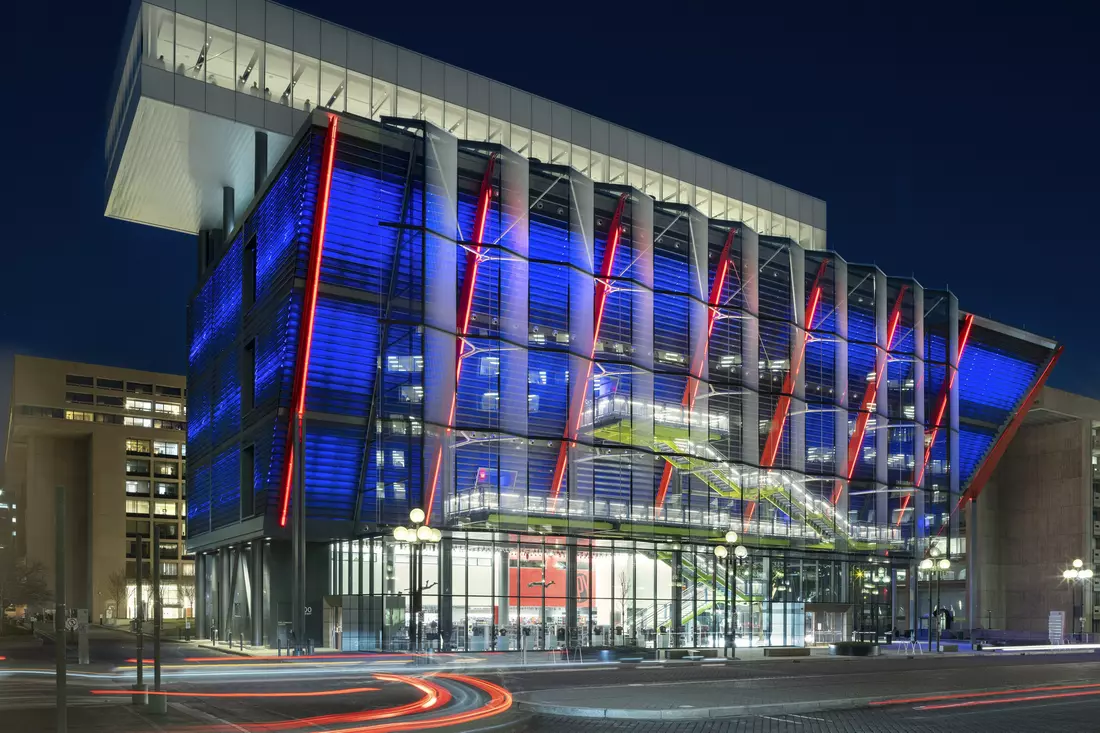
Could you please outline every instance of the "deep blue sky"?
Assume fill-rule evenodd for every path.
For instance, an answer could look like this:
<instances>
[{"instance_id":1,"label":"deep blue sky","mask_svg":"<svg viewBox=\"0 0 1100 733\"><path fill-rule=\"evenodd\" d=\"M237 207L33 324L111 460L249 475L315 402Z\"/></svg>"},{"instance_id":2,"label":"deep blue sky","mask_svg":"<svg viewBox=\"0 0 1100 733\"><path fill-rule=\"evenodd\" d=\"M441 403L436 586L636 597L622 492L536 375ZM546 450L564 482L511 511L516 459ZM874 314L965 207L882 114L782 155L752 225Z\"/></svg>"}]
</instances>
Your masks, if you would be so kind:
<instances>
[{"instance_id":1,"label":"deep blue sky","mask_svg":"<svg viewBox=\"0 0 1100 733\"><path fill-rule=\"evenodd\" d=\"M823 198L828 202L830 245L851 261L876 263L890 274L915 275L925 286L951 286L963 308L1061 340L1067 350L1050 383L1100 398L1097 333L1100 245L1096 171L1100 170L1097 13L1088 3L996 4L997 18L973 6L890 3L883 14L826 2L777 8L763 15L734 3L735 11L661 3L659 16L646 14L656 3L539 3L527 11L513 2L499 16L455 10L479 6L423 3L289 0L291 5L600 116ZM21 5L26 14L5 78L6 204L0 287L0 349L179 373L186 369L185 302L195 280L193 239L104 218L102 151L110 80L126 13L122 3L57 2ZM920 6L921 16L893 15Z\"/></svg>"}]
</instances>

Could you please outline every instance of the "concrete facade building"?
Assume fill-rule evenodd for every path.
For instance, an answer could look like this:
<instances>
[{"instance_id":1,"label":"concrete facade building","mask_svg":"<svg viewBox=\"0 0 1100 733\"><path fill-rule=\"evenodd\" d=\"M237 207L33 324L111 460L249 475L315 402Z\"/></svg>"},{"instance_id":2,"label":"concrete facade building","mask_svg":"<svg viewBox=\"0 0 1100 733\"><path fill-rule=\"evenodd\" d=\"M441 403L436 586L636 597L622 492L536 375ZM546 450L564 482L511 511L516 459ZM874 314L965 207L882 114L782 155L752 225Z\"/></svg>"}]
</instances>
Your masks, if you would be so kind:
<instances>
[{"instance_id":1,"label":"concrete facade building","mask_svg":"<svg viewBox=\"0 0 1100 733\"><path fill-rule=\"evenodd\" d=\"M134 582L139 540L147 579L151 574L152 532L160 531L166 617L182 615L188 603L180 598L179 585L193 585L194 564L184 547L186 506L184 377L16 355L13 376L9 430L5 461L5 497L11 510L11 538L16 554L44 564L52 587L55 568L55 486L67 488L68 602L72 608L88 608L93 617L133 617L136 600ZM117 609L109 587L111 575L124 570L129 578L124 609Z\"/></svg>"},{"instance_id":2,"label":"concrete facade building","mask_svg":"<svg viewBox=\"0 0 1100 733\"><path fill-rule=\"evenodd\" d=\"M1067 631L1100 632L1100 604L1090 581L1063 579L1063 571L1072 567L1072 561L1080 558L1088 569L1100 566L1100 400L1044 387L994 473L989 486L976 503L978 525L975 540L979 573L978 581L980 618L974 620L977 627L1046 633L1050 611L1064 611Z\"/></svg>"}]
</instances>

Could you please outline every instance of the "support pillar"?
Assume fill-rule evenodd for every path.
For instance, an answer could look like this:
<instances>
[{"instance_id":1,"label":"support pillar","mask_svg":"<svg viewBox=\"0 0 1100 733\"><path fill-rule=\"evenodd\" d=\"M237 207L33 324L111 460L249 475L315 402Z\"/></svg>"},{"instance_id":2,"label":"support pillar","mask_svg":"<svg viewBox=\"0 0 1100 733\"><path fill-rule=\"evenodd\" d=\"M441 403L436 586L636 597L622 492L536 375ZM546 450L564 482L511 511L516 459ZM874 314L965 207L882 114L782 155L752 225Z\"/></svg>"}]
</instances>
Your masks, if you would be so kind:
<instances>
[{"instance_id":1,"label":"support pillar","mask_svg":"<svg viewBox=\"0 0 1100 733\"><path fill-rule=\"evenodd\" d=\"M268 171L268 136L266 132L258 130L255 133L254 180L254 194L259 194L262 187Z\"/></svg>"},{"instance_id":2,"label":"support pillar","mask_svg":"<svg viewBox=\"0 0 1100 733\"><path fill-rule=\"evenodd\" d=\"M497 553L496 566L496 598L494 598L494 605L497 610L495 622L498 629L508 629L509 634L498 638L498 650L505 650L509 648L519 648L520 639L511 637L510 610L509 600L510 590L508 560L508 551L504 550ZM517 627L516 636L522 634L522 629Z\"/></svg>"},{"instance_id":3,"label":"support pillar","mask_svg":"<svg viewBox=\"0 0 1100 733\"><path fill-rule=\"evenodd\" d=\"M439 543L438 560L439 593L438 616L438 628L440 636L440 651L449 651L453 645L453 539L449 536L444 536Z\"/></svg>"},{"instance_id":4,"label":"support pillar","mask_svg":"<svg viewBox=\"0 0 1100 733\"><path fill-rule=\"evenodd\" d=\"M232 234L235 228L235 192L233 188L228 186L224 186L222 191L223 195L222 208L222 226L223 244L228 244L229 238Z\"/></svg>"},{"instance_id":5,"label":"support pillar","mask_svg":"<svg viewBox=\"0 0 1100 733\"><path fill-rule=\"evenodd\" d=\"M682 621L683 617L682 610L683 586L684 580L683 573L682 550L674 550L672 554L672 572L673 582L671 608L670 614L671 618L671 630L673 634L673 648L681 645L681 635L683 631Z\"/></svg>"},{"instance_id":6,"label":"support pillar","mask_svg":"<svg viewBox=\"0 0 1100 733\"><path fill-rule=\"evenodd\" d=\"M580 641L578 612L577 583L577 547L575 538L570 538L567 545L566 590L566 612L565 616L566 634L566 647L577 645Z\"/></svg>"},{"instance_id":7,"label":"support pillar","mask_svg":"<svg viewBox=\"0 0 1100 733\"><path fill-rule=\"evenodd\" d=\"M264 624L265 618L264 613L262 585L263 571L264 547L263 541L257 539L252 545L249 560L249 576L251 592L250 604L251 608L251 645L256 646L261 646L265 643L264 632Z\"/></svg>"}]
</instances>

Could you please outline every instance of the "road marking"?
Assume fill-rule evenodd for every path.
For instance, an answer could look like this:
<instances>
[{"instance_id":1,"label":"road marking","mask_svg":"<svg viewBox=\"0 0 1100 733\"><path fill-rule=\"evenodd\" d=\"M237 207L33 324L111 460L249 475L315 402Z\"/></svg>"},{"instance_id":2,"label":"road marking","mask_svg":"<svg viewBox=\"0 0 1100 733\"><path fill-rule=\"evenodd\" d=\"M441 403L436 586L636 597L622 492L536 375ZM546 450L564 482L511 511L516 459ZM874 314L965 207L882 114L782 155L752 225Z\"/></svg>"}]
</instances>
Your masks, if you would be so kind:
<instances>
[{"instance_id":1,"label":"road marking","mask_svg":"<svg viewBox=\"0 0 1100 733\"><path fill-rule=\"evenodd\" d=\"M182 703L170 703L169 706L177 709L193 717L206 722L227 726L242 733L250 733L247 729L211 714L204 711L201 711Z\"/></svg>"},{"instance_id":2,"label":"road marking","mask_svg":"<svg viewBox=\"0 0 1100 733\"><path fill-rule=\"evenodd\" d=\"M785 718L776 717L764 715L758 717L774 720L781 722L797 725L805 725L797 721L789 720Z\"/></svg>"},{"instance_id":3,"label":"road marking","mask_svg":"<svg viewBox=\"0 0 1100 733\"><path fill-rule=\"evenodd\" d=\"M806 719L818 721L824 721L825 719L817 717L809 716L794 714L786 714L792 717L796 717Z\"/></svg>"}]
</instances>

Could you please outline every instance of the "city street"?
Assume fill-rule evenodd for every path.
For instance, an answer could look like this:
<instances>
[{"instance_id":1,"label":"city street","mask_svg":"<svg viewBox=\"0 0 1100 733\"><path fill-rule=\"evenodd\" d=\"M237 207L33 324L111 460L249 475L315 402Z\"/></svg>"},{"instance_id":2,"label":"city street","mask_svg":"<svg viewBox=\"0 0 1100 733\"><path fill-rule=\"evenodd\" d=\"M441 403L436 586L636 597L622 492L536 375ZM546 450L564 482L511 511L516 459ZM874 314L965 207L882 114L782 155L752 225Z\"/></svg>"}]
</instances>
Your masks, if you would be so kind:
<instances>
[{"instance_id":1,"label":"city street","mask_svg":"<svg viewBox=\"0 0 1100 733\"><path fill-rule=\"evenodd\" d=\"M555 733L562 731L1021 731L1088 730L1100 713L1100 658L1092 653L933 656L889 655L871 659L834 658L822 655L798 659L747 659L727 664L647 663L638 666L605 661L566 666L543 661L523 668L513 655L436 654L429 659L400 654L320 654L308 659L233 656L191 644L164 644L163 689L167 697L167 714L157 717L129 700L135 676L132 636L98 629L93 638L93 665L68 668L69 729L77 733L160 730L194 730L257 733L272 731L486 730L495 729ZM51 641L23 638L0 642L0 715L16 730L52 730L55 698ZM148 665L143 679L151 686L153 669Z\"/></svg>"}]
</instances>

